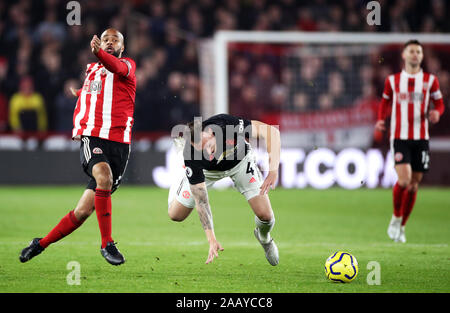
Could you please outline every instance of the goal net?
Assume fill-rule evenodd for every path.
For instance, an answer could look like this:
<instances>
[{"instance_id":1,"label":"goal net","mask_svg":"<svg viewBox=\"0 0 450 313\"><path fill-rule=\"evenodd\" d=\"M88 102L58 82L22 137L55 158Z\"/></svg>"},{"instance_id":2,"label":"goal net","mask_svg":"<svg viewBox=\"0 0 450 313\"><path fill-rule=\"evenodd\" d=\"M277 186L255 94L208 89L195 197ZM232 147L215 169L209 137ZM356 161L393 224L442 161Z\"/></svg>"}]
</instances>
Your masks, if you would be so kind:
<instances>
[{"instance_id":1,"label":"goal net","mask_svg":"<svg viewBox=\"0 0 450 313\"><path fill-rule=\"evenodd\" d=\"M326 147L336 150L351 147L366 149L372 146L374 137L373 128L385 78L390 74L402 70L401 51L405 42L411 39L417 39L423 44L425 57L423 64L424 69L438 76L445 99L448 92L450 65L446 60L450 50L450 35L428 34L392 34L336 33L271 32L235 31L217 32L213 39L203 41L199 44L200 72L202 82L201 105L202 116L206 117L219 113L228 113L251 119L257 119L280 127L283 146L310 149L317 147ZM440 123L432 133L450 135L448 123Z\"/></svg>"}]
</instances>

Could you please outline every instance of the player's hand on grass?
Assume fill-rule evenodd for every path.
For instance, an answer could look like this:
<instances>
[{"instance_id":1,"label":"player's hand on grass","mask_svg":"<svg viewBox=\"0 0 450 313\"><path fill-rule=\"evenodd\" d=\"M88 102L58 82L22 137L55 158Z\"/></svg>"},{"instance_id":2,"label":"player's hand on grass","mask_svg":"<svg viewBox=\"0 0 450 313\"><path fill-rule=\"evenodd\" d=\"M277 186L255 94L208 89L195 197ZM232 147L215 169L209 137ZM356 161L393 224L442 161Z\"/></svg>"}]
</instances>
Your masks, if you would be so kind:
<instances>
[{"instance_id":1,"label":"player's hand on grass","mask_svg":"<svg viewBox=\"0 0 450 313\"><path fill-rule=\"evenodd\" d=\"M218 251L222 251L224 250L218 241L214 239L215 240L210 241L210 245L208 257L205 263L206 264L208 264L212 262L214 258L214 257L219 258Z\"/></svg>"},{"instance_id":2,"label":"player's hand on grass","mask_svg":"<svg viewBox=\"0 0 450 313\"><path fill-rule=\"evenodd\" d=\"M94 35L92 39L90 44L92 52L95 54L97 54L99 51L101 43L100 39L95 35Z\"/></svg>"},{"instance_id":3,"label":"player's hand on grass","mask_svg":"<svg viewBox=\"0 0 450 313\"><path fill-rule=\"evenodd\" d=\"M383 120L378 120L375 125L375 129L382 132L386 130L385 121Z\"/></svg>"},{"instance_id":4,"label":"player's hand on grass","mask_svg":"<svg viewBox=\"0 0 450 313\"><path fill-rule=\"evenodd\" d=\"M429 113L429 119L431 123L435 124L439 122L440 116L439 111L435 110L430 110Z\"/></svg>"},{"instance_id":5,"label":"player's hand on grass","mask_svg":"<svg viewBox=\"0 0 450 313\"><path fill-rule=\"evenodd\" d=\"M268 193L269 189L269 188L274 189L277 181L278 175L278 171L276 170L272 171L269 171L269 172L261 187L260 195L264 195Z\"/></svg>"}]
</instances>

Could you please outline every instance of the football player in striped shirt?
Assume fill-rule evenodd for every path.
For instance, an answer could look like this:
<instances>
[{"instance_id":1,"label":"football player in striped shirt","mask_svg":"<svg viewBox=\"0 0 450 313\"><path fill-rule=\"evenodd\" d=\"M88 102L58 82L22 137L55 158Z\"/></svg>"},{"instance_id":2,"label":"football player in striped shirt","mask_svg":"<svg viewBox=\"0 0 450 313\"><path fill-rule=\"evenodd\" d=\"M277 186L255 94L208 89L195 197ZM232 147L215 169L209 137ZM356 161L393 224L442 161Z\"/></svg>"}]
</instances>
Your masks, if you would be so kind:
<instances>
[{"instance_id":1,"label":"football player in striped shirt","mask_svg":"<svg viewBox=\"0 0 450 313\"><path fill-rule=\"evenodd\" d=\"M429 169L429 121L433 124L438 123L440 118L444 111L444 106L438 80L435 75L423 71L421 65L423 58L423 47L417 40L411 40L405 43L402 54L404 62L404 68L400 73L392 74L386 78L382 100L379 108L378 117L375 127L378 131L386 131L385 121L390 111L390 144L395 163L395 168L398 178L393 188L393 214L387 230L388 236L396 242L406 242L405 227L415 203L418 189L424 173Z\"/></svg>"},{"instance_id":2,"label":"football player in striped shirt","mask_svg":"<svg viewBox=\"0 0 450 313\"><path fill-rule=\"evenodd\" d=\"M98 58L98 62L87 64L86 77L82 88L77 91L72 91L78 98L74 113L73 121L74 125L72 136L74 140L80 141L80 157L83 169L90 179L86 188L74 210L70 211L45 237L33 239L28 247L23 249L19 258L21 262L26 262L40 253L51 244L70 234L76 229L92 214L95 209L100 230L101 238L101 254L111 265L120 265L126 260L116 247L111 235L111 195L119 186L127 165L130 152L130 143L136 87L135 63L132 59L122 56L125 47L123 35L115 29L106 29L99 38L94 34L90 44L92 53Z\"/></svg>"}]
</instances>

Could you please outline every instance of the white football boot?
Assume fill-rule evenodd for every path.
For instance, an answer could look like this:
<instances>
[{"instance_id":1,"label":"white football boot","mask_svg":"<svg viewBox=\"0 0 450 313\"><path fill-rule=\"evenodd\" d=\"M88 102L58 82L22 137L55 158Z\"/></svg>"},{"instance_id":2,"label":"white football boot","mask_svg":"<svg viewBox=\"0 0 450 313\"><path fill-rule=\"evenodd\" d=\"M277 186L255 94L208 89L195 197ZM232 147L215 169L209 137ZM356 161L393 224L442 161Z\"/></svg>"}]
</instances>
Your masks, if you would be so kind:
<instances>
[{"instance_id":1,"label":"white football boot","mask_svg":"<svg viewBox=\"0 0 450 313\"><path fill-rule=\"evenodd\" d=\"M254 232L255 238L259 241L263 248L264 249L266 258L268 261L272 266L276 266L279 262L279 254L278 249L272 237L269 242L265 243L261 242L261 240L259 236L259 232L258 228L255 228Z\"/></svg>"},{"instance_id":2,"label":"white football boot","mask_svg":"<svg viewBox=\"0 0 450 313\"><path fill-rule=\"evenodd\" d=\"M395 240L395 242L397 242L406 243L405 228L405 226L401 226L400 229L399 233Z\"/></svg>"},{"instance_id":3,"label":"white football boot","mask_svg":"<svg viewBox=\"0 0 450 313\"><path fill-rule=\"evenodd\" d=\"M397 217L394 215L393 214L387 230L387 233L390 239L396 241L397 238L399 237L402 218L403 217Z\"/></svg>"}]
</instances>

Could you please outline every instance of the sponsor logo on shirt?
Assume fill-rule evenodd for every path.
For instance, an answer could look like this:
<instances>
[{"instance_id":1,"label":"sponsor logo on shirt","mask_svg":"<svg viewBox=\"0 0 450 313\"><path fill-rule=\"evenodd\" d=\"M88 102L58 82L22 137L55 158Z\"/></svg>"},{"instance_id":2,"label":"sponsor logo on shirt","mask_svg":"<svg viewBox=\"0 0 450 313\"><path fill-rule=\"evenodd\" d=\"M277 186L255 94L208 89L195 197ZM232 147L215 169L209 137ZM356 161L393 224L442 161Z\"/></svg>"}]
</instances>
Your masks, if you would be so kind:
<instances>
[{"instance_id":1,"label":"sponsor logo on shirt","mask_svg":"<svg viewBox=\"0 0 450 313\"><path fill-rule=\"evenodd\" d=\"M423 93L419 92L410 92L408 93L399 93L399 101L409 101L407 102L422 101L423 99Z\"/></svg>"},{"instance_id":2,"label":"sponsor logo on shirt","mask_svg":"<svg viewBox=\"0 0 450 313\"><path fill-rule=\"evenodd\" d=\"M84 82L83 89L86 93L91 94L100 94L102 89L102 81L98 81L88 80Z\"/></svg>"}]
</instances>

